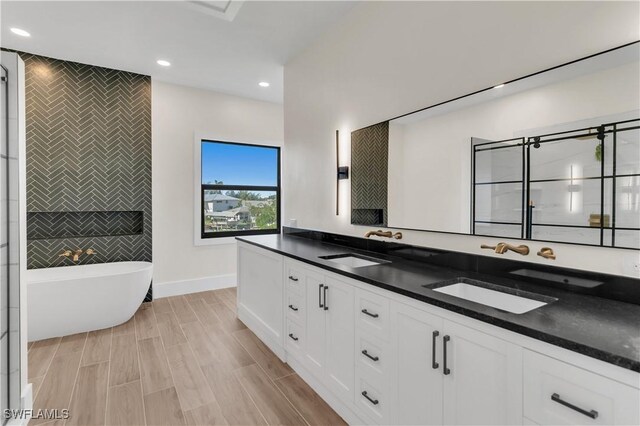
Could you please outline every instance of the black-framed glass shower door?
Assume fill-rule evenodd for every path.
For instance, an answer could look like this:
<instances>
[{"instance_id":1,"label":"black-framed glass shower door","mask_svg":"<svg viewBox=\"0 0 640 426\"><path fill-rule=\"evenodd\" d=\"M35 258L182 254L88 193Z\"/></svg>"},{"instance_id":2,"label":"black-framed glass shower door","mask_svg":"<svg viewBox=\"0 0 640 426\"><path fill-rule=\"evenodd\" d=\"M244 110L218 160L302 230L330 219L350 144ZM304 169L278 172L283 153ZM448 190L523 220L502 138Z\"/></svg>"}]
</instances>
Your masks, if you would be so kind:
<instances>
[{"instance_id":1,"label":"black-framed glass shower door","mask_svg":"<svg viewBox=\"0 0 640 426\"><path fill-rule=\"evenodd\" d=\"M472 142L472 179L471 204L472 208L471 223L471 234L476 235L512 238L525 238L525 138L520 138L496 141L487 140L473 137Z\"/></svg>"},{"instance_id":2,"label":"black-framed glass shower door","mask_svg":"<svg viewBox=\"0 0 640 426\"><path fill-rule=\"evenodd\" d=\"M526 239L636 249L640 248L640 137L639 120L628 120L594 127L532 137L527 139L527 194L528 204L525 235Z\"/></svg>"}]
</instances>

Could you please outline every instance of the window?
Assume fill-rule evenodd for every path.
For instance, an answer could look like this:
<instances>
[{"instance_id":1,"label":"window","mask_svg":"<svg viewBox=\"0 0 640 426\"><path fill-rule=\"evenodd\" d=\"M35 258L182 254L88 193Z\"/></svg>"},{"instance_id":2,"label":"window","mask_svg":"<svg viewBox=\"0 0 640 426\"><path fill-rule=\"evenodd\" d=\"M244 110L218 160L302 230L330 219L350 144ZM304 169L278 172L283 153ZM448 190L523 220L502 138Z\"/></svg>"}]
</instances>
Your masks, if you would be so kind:
<instances>
[{"instance_id":1,"label":"window","mask_svg":"<svg viewBox=\"0 0 640 426\"><path fill-rule=\"evenodd\" d=\"M200 140L201 178L201 238L229 237L239 235L275 234L280 232L280 148L276 147L206 140Z\"/></svg>"}]
</instances>

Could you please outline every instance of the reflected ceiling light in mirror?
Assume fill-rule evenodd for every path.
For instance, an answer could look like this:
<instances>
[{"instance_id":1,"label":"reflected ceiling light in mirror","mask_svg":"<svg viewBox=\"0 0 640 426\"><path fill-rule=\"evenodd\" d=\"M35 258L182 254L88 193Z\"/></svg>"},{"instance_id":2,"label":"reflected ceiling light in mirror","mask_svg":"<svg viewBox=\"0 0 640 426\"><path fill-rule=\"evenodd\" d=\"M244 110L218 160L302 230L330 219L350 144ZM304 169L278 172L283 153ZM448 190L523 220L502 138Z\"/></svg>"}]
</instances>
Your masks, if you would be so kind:
<instances>
[{"instance_id":1,"label":"reflected ceiling light in mirror","mask_svg":"<svg viewBox=\"0 0 640 426\"><path fill-rule=\"evenodd\" d=\"M13 27L15 28L10 28L11 32L19 36L24 37L30 37L31 35L30 33L22 29Z\"/></svg>"},{"instance_id":2,"label":"reflected ceiling light in mirror","mask_svg":"<svg viewBox=\"0 0 640 426\"><path fill-rule=\"evenodd\" d=\"M161 60L157 60L157 64L164 67L168 67L172 64L170 62L166 60L160 59Z\"/></svg>"},{"instance_id":3,"label":"reflected ceiling light in mirror","mask_svg":"<svg viewBox=\"0 0 640 426\"><path fill-rule=\"evenodd\" d=\"M493 89L499 89L505 86L505 84L501 84L494 86Z\"/></svg>"}]
</instances>

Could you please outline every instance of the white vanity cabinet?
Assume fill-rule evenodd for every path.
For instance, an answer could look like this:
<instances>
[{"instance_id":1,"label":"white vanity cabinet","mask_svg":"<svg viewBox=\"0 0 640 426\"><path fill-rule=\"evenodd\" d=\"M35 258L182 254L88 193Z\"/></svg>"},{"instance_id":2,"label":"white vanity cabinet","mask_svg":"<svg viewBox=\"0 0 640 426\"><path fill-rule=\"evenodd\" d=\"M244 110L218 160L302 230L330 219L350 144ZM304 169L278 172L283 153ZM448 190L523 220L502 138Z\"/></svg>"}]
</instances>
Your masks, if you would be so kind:
<instances>
[{"instance_id":1,"label":"white vanity cabinet","mask_svg":"<svg viewBox=\"0 0 640 426\"><path fill-rule=\"evenodd\" d=\"M640 423L640 374L631 371L399 295L239 241L238 287L238 315L275 353L285 360L348 422L360 424L494 424L572 424L615 425Z\"/></svg>"},{"instance_id":2,"label":"white vanity cabinet","mask_svg":"<svg viewBox=\"0 0 640 426\"><path fill-rule=\"evenodd\" d=\"M396 376L396 422L400 424L487 424L508 425L521 423L521 348L493 336L443 318L399 303L393 303L395 347L397 353Z\"/></svg>"},{"instance_id":3,"label":"white vanity cabinet","mask_svg":"<svg viewBox=\"0 0 640 426\"><path fill-rule=\"evenodd\" d=\"M237 309L239 318L280 357L284 358L284 344L283 333L284 329L283 290L284 285L283 274L283 257L276 253L246 244L238 244L238 267L237 271L238 283L238 304Z\"/></svg>"},{"instance_id":4,"label":"white vanity cabinet","mask_svg":"<svg viewBox=\"0 0 640 426\"><path fill-rule=\"evenodd\" d=\"M299 262L286 259L285 264L287 287L285 294L286 300L300 300L300 306L295 306L299 311L294 311L288 306L289 311L287 319L290 329L300 331L287 336L289 346L295 347L294 355L317 379L321 381L342 401L349 402L353 400L354 377L353 356L355 339L354 334L354 288L338 279L323 274L320 269L305 266ZM304 311L305 316L299 316L300 309ZM299 344L297 339L304 339L303 343Z\"/></svg>"}]
</instances>

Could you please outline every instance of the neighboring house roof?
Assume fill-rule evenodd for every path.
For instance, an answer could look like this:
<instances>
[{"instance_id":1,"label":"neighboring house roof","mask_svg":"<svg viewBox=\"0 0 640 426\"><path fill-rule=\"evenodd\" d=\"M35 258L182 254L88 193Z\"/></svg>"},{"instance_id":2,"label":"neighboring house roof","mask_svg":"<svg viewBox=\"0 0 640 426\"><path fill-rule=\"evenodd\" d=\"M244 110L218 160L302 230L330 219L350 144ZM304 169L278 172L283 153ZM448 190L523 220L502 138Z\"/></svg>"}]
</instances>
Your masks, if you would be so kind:
<instances>
[{"instance_id":1,"label":"neighboring house roof","mask_svg":"<svg viewBox=\"0 0 640 426\"><path fill-rule=\"evenodd\" d=\"M248 207L243 206L241 207L240 207L224 211L216 212L206 213L206 215L214 217L222 217L231 218L235 217L238 213L242 213L244 212L249 213L249 210L250 211Z\"/></svg>"},{"instance_id":2,"label":"neighboring house roof","mask_svg":"<svg viewBox=\"0 0 640 426\"><path fill-rule=\"evenodd\" d=\"M264 200L247 200L243 201L244 206L245 205L258 207L262 207L268 204L271 204L275 201L272 199L266 199Z\"/></svg>"},{"instance_id":3,"label":"neighboring house roof","mask_svg":"<svg viewBox=\"0 0 640 426\"><path fill-rule=\"evenodd\" d=\"M214 194L205 194L205 200L206 202L215 201L240 201L240 199L223 194L216 193Z\"/></svg>"}]
</instances>

